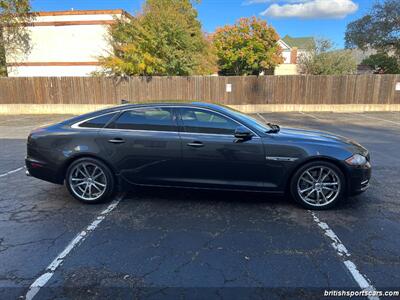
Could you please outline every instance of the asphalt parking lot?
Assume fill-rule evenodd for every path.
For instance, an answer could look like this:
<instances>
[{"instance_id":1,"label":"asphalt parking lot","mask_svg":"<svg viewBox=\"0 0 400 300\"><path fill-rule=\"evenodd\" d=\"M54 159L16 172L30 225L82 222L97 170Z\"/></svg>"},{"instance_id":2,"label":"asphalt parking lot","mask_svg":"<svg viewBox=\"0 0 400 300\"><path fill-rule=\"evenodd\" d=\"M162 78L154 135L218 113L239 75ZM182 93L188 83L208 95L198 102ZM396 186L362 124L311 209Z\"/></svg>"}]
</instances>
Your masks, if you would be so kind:
<instances>
[{"instance_id":1,"label":"asphalt parking lot","mask_svg":"<svg viewBox=\"0 0 400 300\"><path fill-rule=\"evenodd\" d=\"M72 199L65 188L25 176L23 169L27 135L32 128L67 118L69 116L0 116L0 299L32 297L43 299L89 298L178 299L227 299L322 298L325 290L345 289L359 290L368 286L377 290L400 290L400 112L374 113L295 113L268 113L256 116L282 126L324 130L355 139L370 150L373 164L373 175L370 189L362 195L351 198L333 210L314 213L300 208L288 199L260 193L238 193L146 188L119 195L112 204L84 205ZM73 240L81 232L80 238Z\"/></svg>"}]
</instances>

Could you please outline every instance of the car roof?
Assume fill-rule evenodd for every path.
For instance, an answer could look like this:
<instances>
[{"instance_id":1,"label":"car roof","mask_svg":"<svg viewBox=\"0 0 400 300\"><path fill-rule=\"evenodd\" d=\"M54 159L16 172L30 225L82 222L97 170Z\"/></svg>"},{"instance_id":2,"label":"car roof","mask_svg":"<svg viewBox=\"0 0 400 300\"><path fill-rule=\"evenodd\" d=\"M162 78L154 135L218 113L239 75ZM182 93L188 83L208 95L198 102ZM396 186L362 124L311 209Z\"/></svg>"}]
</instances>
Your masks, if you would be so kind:
<instances>
[{"instance_id":1,"label":"car roof","mask_svg":"<svg viewBox=\"0 0 400 300\"><path fill-rule=\"evenodd\" d=\"M193 107L199 107L215 109L222 109L223 107L219 105L211 103L199 102L174 102L170 101L172 102L156 102L142 103L132 104L130 103L117 106L110 108L111 109L117 109L117 110L122 108L126 109L139 107L158 106L166 106L164 107L172 106Z\"/></svg>"},{"instance_id":2,"label":"car roof","mask_svg":"<svg viewBox=\"0 0 400 300\"><path fill-rule=\"evenodd\" d=\"M155 103L150 102L152 103L139 103L135 104L129 103L111 107L99 112L105 113L103 112L112 112L114 111L130 109L142 107L150 107L154 106L161 107L172 107L176 106L185 107L189 107L206 108L217 111L227 113L228 111L227 107L225 107L221 105L211 103L199 102L158 102L160 103L154 102Z\"/></svg>"},{"instance_id":3,"label":"car roof","mask_svg":"<svg viewBox=\"0 0 400 300\"><path fill-rule=\"evenodd\" d=\"M160 106L165 107L174 106L187 107L191 107L206 108L221 112L227 112L227 109L222 106L210 103L200 102L174 102L170 102L148 103L139 103L135 104L131 103L114 106L100 110L88 113L68 119L59 123L61 125L74 123L85 119L98 116L98 115L115 112L122 110L124 110L142 107Z\"/></svg>"}]
</instances>

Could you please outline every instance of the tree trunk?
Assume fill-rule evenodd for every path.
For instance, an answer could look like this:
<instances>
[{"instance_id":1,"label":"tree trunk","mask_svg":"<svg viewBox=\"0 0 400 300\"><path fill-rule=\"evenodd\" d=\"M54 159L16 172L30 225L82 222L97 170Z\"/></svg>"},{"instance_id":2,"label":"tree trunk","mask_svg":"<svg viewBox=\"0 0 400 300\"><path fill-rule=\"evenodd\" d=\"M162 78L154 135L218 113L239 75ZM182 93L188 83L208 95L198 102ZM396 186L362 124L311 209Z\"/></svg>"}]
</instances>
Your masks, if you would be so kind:
<instances>
[{"instance_id":1,"label":"tree trunk","mask_svg":"<svg viewBox=\"0 0 400 300\"><path fill-rule=\"evenodd\" d=\"M3 38L3 29L4 28L0 27L0 76L6 76L8 75L7 72L6 60L4 43Z\"/></svg>"}]
</instances>

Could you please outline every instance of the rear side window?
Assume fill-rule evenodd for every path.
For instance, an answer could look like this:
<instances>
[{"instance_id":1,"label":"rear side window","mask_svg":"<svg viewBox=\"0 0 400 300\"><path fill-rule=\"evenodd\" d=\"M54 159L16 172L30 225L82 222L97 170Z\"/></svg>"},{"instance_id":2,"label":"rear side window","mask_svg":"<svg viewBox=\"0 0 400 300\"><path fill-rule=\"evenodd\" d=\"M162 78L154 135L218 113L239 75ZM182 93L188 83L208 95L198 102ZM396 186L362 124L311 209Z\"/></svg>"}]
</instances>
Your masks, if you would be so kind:
<instances>
[{"instance_id":1,"label":"rear side window","mask_svg":"<svg viewBox=\"0 0 400 300\"><path fill-rule=\"evenodd\" d=\"M116 129L138 130L161 131L178 131L174 119L173 114L171 110L167 108L158 107L152 107L150 108L139 108L127 111L123 113L108 127Z\"/></svg>"},{"instance_id":2,"label":"rear side window","mask_svg":"<svg viewBox=\"0 0 400 300\"><path fill-rule=\"evenodd\" d=\"M102 128L107 125L106 124L110 122L112 118L117 114L115 113L111 113L109 114L103 115L89 120L85 122L80 124L79 127L90 128Z\"/></svg>"},{"instance_id":3,"label":"rear side window","mask_svg":"<svg viewBox=\"0 0 400 300\"><path fill-rule=\"evenodd\" d=\"M240 125L234 121L219 114L209 111L199 109L185 108L181 110L181 118L186 132L200 133L219 134L234 134L235 129Z\"/></svg>"}]
</instances>

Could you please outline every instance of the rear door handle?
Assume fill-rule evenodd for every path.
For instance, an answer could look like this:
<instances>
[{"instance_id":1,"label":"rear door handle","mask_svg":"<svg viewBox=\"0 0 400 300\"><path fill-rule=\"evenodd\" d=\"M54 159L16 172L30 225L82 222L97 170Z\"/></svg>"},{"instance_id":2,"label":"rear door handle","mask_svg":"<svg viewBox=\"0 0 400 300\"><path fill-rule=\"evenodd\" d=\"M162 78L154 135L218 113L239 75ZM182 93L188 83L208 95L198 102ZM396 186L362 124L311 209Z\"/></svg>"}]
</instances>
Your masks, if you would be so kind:
<instances>
[{"instance_id":1,"label":"rear door handle","mask_svg":"<svg viewBox=\"0 0 400 300\"><path fill-rule=\"evenodd\" d=\"M116 138L108 140L109 144L110 143L118 144L125 143L125 140L121 138Z\"/></svg>"},{"instance_id":2,"label":"rear door handle","mask_svg":"<svg viewBox=\"0 0 400 300\"><path fill-rule=\"evenodd\" d=\"M187 146L192 147L201 148L199 147L204 147L204 144L203 143L198 141L193 141L195 142L188 143Z\"/></svg>"}]
</instances>

